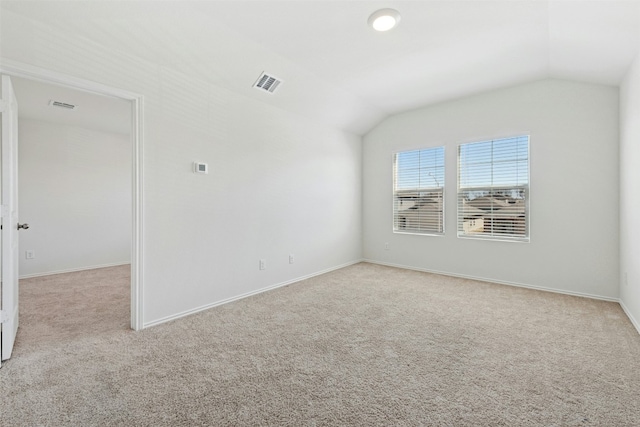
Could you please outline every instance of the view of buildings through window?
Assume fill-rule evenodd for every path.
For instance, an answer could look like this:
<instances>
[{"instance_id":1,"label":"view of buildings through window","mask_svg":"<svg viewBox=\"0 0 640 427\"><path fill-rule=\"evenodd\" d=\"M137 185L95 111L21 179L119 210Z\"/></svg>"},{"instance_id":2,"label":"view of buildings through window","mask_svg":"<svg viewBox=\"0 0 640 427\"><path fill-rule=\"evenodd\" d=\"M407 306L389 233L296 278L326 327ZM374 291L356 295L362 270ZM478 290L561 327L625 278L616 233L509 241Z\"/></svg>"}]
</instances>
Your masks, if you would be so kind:
<instances>
[{"instance_id":1,"label":"view of buildings through window","mask_svg":"<svg viewBox=\"0 0 640 427\"><path fill-rule=\"evenodd\" d=\"M524 241L529 239L528 215L529 183L529 135L462 144L458 148L457 232L459 236ZM444 234L445 147L435 147L426 149L398 152L394 156L393 228L395 232L426 234Z\"/></svg>"},{"instance_id":2,"label":"view of buildings through window","mask_svg":"<svg viewBox=\"0 0 640 427\"><path fill-rule=\"evenodd\" d=\"M394 155L394 231L427 234L442 234L444 230L443 208L444 204L444 146L426 149L400 152Z\"/></svg>"},{"instance_id":3,"label":"view of buildings through window","mask_svg":"<svg viewBox=\"0 0 640 427\"><path fill-rule=\"evenodd\" d=\"M529 135L459 145L458 160L458 235L480 237L528 241L529 153Z\"/></svg>"}]
</instances>

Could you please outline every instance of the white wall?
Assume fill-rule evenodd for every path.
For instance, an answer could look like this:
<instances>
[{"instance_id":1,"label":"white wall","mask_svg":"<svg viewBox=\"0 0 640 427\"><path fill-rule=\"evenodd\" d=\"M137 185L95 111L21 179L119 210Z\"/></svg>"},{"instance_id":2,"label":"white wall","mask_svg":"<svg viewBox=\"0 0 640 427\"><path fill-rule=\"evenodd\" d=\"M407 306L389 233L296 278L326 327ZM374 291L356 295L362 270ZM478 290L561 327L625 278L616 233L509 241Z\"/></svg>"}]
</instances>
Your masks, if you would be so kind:
<instances>
[{"instance_id":1,"label":"white wall","mask_svg":"<svg viewBox=\"0 0 640 427\"><path fill-rule=\"evenodd\" d=\"M625 77L620 89L620 207L620 301L640 332L640 179L640 54Z\"/></svg>"},{"instance_id":2,"label":"white wall","mask_svg":"<svg viewBox=\"0 0 640 427\"><path fill-rule=\"evenodd\" d=\"M2 18L2 55L6 58L127 90L144 95L144 210L143 321L146 325L241 295L361 259L361 138L311 121L268 105L268 93L264 103L234 94L214 84L175 71L167 66L128 56L47 25L4 11ZM209 175L196 175L191 172L192 161L209 162ZM266 259L267 269L261 272L257 266L260 258ZM288 264L288 253L295 254L295 264Z\"/></svg>"},{"instance_id":3,"label":"white wall","mask_svg":"<svg viewBox=\"0 0 640 427\"><path fill-rule=\"evenodd\" d=\"M364 257L372 261L573 293L618 299L618 88L551 80L547 80L479 95L390 117L365 136L363 147L363 213ZM456 238L456 161L458 143L530 133L530 243L520 243L464 239ZM446 190L445 213L446 235L441 237L392 233L392 153L402 150L442 145L446 147ZM390 250L384 250L385 241L390 243Z\"/></svg>"},{"instance_id":4,"label":"white wall","mask_svg":"<svg viewBox=\"0 0 640 427\"><path fill-rule=\"evenodd\" d=\"M19 202L21 222L28 222L31 229L20 232L20 273L21 277L108 265L129 263L131 251L131 143L128 135L108 133L34 120L20 119L19 126ZM25 257L25 250L34 250L36 257L27 261Z\"/></svg>"}]
</instances>

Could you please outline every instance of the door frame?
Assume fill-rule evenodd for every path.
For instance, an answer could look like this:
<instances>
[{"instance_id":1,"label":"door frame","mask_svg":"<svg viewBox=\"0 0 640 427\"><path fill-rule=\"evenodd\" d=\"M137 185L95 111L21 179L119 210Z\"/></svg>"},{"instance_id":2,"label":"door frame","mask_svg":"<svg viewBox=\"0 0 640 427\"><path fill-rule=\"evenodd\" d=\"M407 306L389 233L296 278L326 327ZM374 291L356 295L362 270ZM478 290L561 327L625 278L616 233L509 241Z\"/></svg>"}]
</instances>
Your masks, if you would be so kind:
<instances>
[{"instance_id":1,"label":"door frame","mask_svg":"<svg viewBox=\"0 0 640 427\"><path fill-rule=\"evenodd\" d=\"M143 150L144 142L143 111L144 99L143 95L80 78L14 61L2 58L0 65L0 73L8 75L60 86L104 96L119 98L128 101L131 105L132 123L130 136L132 147L132 230L131 253L131 329L136 330L144 329L143 312L143 221Z\"/></svg>"}]
</instances>

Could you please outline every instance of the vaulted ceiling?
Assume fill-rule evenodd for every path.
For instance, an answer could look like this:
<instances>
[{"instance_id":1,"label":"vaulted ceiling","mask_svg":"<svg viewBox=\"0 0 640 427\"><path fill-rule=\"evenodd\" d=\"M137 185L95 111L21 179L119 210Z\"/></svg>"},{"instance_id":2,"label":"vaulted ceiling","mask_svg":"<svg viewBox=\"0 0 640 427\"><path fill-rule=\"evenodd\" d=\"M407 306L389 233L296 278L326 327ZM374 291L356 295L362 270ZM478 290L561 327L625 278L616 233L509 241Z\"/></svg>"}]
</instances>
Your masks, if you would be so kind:
<instances>
[{"instance_id":1,"label":"vaulted ceiling","mask_svg":"<svg viewBox=\"0 0 640 427\"><path fill-rule=\"evenodd\" d=\"M62 31L182 72L198 80L205 81L358 134L364 133L386 116L416 108L499 88L545 78L559 78L617 86L638 52L640 42L640 1L525 0L357 1L314 1L300 0L278 1L184 1L117 1L2 1L1 9L41 21ZM399 27L385 33L374 32L366 23L372 11L391 6L402 14ZM263 70L285 81L274 95L259 92L251 87Z\"/></svg>"}]
</instances>

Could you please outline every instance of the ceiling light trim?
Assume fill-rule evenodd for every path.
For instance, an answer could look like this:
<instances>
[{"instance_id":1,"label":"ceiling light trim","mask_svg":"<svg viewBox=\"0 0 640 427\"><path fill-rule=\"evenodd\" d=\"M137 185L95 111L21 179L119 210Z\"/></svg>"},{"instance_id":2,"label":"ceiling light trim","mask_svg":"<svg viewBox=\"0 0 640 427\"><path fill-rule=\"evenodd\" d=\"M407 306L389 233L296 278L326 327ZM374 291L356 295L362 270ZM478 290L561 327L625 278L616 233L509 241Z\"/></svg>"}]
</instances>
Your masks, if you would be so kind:
<instances>
[{"instance_id":1,"label":"ceiling light trim","mask_svg":"<svg viewBox=\"0 0 640 427\"><path fill-rule=\"evenodd\" d=\"M371 14L368 20L368 25L372 27L374 30L382 32L391 30L397 26L401 19L401 15L397 10L389 8L386 8L375 11L373 14Z\"/></svg>"}]
</instances>

